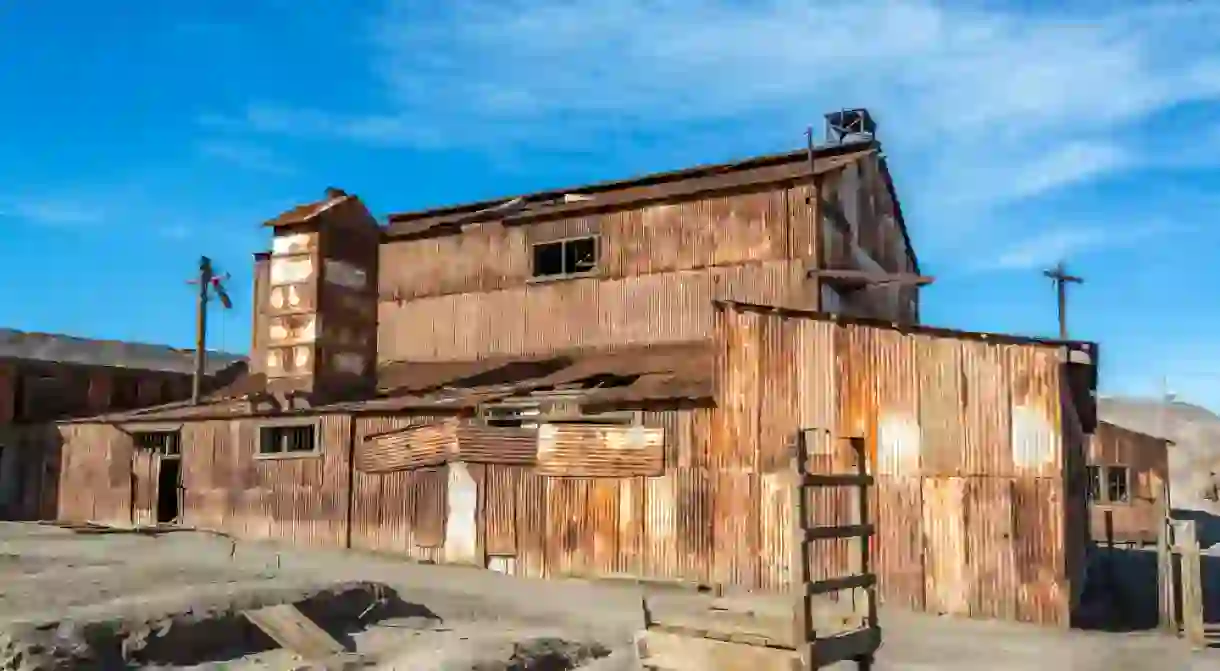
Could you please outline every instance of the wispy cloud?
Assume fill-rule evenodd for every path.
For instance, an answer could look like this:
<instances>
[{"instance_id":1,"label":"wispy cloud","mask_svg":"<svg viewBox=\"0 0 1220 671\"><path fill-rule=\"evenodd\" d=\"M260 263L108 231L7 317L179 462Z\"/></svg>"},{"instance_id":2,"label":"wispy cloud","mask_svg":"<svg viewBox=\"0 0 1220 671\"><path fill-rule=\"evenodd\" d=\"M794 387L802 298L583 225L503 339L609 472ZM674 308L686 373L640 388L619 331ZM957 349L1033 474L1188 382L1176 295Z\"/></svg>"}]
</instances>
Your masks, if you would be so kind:
<instances>
[{"instance_id":1,"label":"wispy cloud","mask_svg":"<svg viewBox=\"0 0 1220 671\"><path fill-rule=\"evenodd\" d=\"M106 211L101 205L69 197L55 196L32 196L30 197L0 197L0 218L11 218L39 225L54 227L73 227L96 224L104 220Z\"/></svg>"},{"instance_id":2,"label":"wispy cloud","mask_svg":"<svg viewBox=\"0 0 1220 671\"><path fill-rule=\"evenodd\" d=\"M1122 228L1117 227L1087 226L1072 228L1061 228L1045 231L1007 248L988 266L980 266L977 270L1026 270L1049 265L1068 258L1102 250L1129 247L1155 235L1165 234L1177 228L1159 222Z\"/></svg>"},{"instance_id":3,"label":"wispy cloud","mask_svg":"<svg viewBox=\"0 0 1220 671\"><path fill-rule=\"evenodd\" d=\"M198 149L203 156L223 161L244 169L271 174L282 175L292 174L294 169L268 149L256 145L228 140L212 140L199 142Z\"/></svg>"}]
</instances>

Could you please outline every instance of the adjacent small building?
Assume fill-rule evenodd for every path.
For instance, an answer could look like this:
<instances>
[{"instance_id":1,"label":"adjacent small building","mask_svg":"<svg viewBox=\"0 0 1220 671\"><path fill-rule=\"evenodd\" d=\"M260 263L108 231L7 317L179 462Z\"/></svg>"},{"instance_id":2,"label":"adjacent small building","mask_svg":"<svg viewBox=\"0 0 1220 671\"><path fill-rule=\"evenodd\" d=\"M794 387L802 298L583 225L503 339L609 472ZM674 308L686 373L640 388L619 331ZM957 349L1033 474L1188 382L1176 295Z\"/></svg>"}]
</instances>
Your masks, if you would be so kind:
<instances>
[{"instance_id":1,"label":"adjacent small building","mask_svg":"<svg viewBox=\"0 0 1220 671\"><path fill-rule=\"evenodd\" d=\"M1172 441L1124 428L1102 420L1088 443L1087 487L1092 538L1100 544L1154 544L1169 512L1168 448Z\"/></svg>"},{"instance_id":2,"label":"adjacent small building","mask_svg":"<svg viewBox=\"0 0 1220 671\"><path fill-rule=\"evenodd\" d=\"M0 329L0 519L35 515L47 473L43 473L43 461L37 453L25 453L26 436L40 430L50 421L163 404L189 398L194 367L194 351L147 344L88 339L65 335ZM244 374L244 358L215 352L209 356L208 371L221 383Z\"/></svg>"}]
</instances>

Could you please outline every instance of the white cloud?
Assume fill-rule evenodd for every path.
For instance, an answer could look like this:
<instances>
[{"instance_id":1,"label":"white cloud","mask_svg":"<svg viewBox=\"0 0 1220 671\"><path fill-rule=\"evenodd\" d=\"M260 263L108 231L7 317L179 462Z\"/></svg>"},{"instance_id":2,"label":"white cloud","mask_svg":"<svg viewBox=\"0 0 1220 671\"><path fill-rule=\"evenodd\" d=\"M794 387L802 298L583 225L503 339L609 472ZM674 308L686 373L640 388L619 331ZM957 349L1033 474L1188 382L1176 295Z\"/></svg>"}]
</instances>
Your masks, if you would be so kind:
<instances>
[{"instance_id":1,"label":"white cloud","mask_svg":"<svg viewBox=\"0 0 1220 671\"><path fill-rule=\"evenodd\" d=\"M217 159L248 170L270 174L285 175L294 172L291 167L266 148L243 143L226 140L213 140L202 141L198 146L199 152L206 157Z\"/></svg>"},{"instance_id":2,"label":"white cloud","mask_svg":"<svg viewBox=\"0 0 1220 671\"><path fill-rule=\"evenodd\" d=\"M1049 266L1059 261L1102 250L1129 247L1152 236L1184 229L1157 222L1125 227L1083 226L1071 228L1059 228L1043 231L1006 248L990 265L978 268L980 270L1026 270Z\"/></svg>"},{"instance_id":3,"label":"white cloud","mask_svg":"<svg viewBox=\"0 0 1220 671\"><path fill-rule=\"evenodd\" d=\"M19 197L0 198L0 218L12 218L44 226L59 227L73 227L100 223L105 217L105 212L96 204L70 197L52 196L27 196Z\"/></svg>"}]
</instances>

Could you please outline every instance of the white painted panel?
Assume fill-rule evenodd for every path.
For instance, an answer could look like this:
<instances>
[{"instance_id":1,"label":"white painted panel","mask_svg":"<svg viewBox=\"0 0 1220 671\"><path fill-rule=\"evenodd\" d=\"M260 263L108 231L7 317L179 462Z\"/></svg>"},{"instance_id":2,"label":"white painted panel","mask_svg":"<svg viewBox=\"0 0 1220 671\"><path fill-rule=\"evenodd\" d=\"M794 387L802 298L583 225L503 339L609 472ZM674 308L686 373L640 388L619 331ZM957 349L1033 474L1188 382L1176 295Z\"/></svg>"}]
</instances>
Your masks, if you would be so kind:
<instances>
[{"instance_id":1,"label":"white painted panel","mask_svg":"<svg viewBox=\"0 0 1220 671\"><path fill-rule=\"evenodd\" d=\"M507 575L516 575L516 558L511 556L492 556L488 558L487 568L492 571L498 572Z\"/></svg>"},{"instance_id":2,"label":"white painted panel","mask_svg":"<svg viewBox=\"0 0 1220 671\"><path fill-rule=\"evenodd\" d=\"M341 352L334 355L332 359L334 369L338 371L358 375L363 374L365 370L365 358L359 354L348 352Z\"/></svg>"},{"instance_id":3,"label":"white painted panel","mask_svg":"<svg viewBox=\"0 0 1220 671\"><path fill-rule=\"evenodd\" d=\"M477 556L476 514L477 510L477 485L464 462L452 462L448 468L448 511L445 530L444 553L444 562L450 563L482 565Z\"/></svg>"},{"instance_id":4,"label":"white painted panel","mask_svg":"<svg viewBox=\"0 0 1220 671\"><path fill-rule=\"evenodd\" d=\"M879 421L877 440L877 473L884 475L917 475L920 467L921 433L917 419L903 413L883 413Z\"/></svg>"},{"instance_id":5,"label":"white painted panel","mask_svg":"<svg viewBox=\"0 0 1220 671\"><path fill-rule=\"evenodd\" d=\"M348 262L327 259L325 263L325 281L350 289L364 289L368 284L368 275L366 271Z\"/></svg>"},{"instance_id":6,"label":"white painted panel","mask_svg":"<svg viewBox=\"0 0 1220 671\"><path fill-rule=\"evenodd\" d=\"M275 256L297 254L308 252L310 249L312 241L312 235L308 233L297 233L299 234L282 235L278 235L273 238L272 245L272 255Z\"/></svg>"},{"instance_id":7,"label":"white painted panel","mask_svg":"<svg viewBox=\"0 0 1220 671\"><path fill-rule=\"evenodd\" d=\"M292 284L306 282L313 276L314 270L312 258L308 257L291 257L277 258L273 257L270 264L270 283L273 285Z\"/></svg>"},{"instance_id":8,"label":"white painted panel","mask_svg":"<svg viewBox=\"0 0 1220 671\"><path fill-rule=\"evenodd\" d=\"M1059 439L1058 432L1048 417L1037 407L1021 404L1014 404L1011 411L1011 444L1013 463L1018 471L1027 470L1037 471L1049 466L1055 466L1058 452L1056 448Z\"/></svg>"}]
</instances>

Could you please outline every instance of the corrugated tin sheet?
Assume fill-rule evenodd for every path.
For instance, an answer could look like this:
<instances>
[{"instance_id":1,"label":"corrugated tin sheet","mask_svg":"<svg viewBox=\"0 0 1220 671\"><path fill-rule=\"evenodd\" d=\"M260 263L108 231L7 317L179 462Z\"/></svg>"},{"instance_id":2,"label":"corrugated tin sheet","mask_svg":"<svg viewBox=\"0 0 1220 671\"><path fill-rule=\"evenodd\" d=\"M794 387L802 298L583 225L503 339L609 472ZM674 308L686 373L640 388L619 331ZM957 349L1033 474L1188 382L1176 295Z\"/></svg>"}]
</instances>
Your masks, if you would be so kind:
<instances>
[{"instance_id":1,"label":"corrugated tin sheet","mask_svg":"<svg viewBox=\"0 0 1220 671\"><path fill-rule=\"evenodd\" d=\"M364 440L356 451L355 466L359 471L366 473L383 473L442 464L458 453L458 429L456 421L446 421L440 423L418 426L377 435Z\"/></svg>"},{"instance_id":2,"label":"corrugated tin sheet","mask_svg":"<svg viewBox=\"0 0 1220 671\"><path fill-rule=\"evenodd\" d=\"M424 298L407 302L383 301L379 309L379 360L383 363L400 360L462 361L491 356L528 355L582 347L602 348L651 344L690 342L704 338L711 331L713 297L801 306L807 304L804 261L784 260L702 270L694 270L610 279L582 279L481 293L470 293ZM422 332L414 325L430 323L432 328Z\"/></svg>"},{"instance_id":3,"label":"corrugated tin sheet","mask_svg":"<svg viewBox=\"0 0 1220 671\"><path fill-rule=\"evenodd\" d=\"M542 475L584 477L624 477L640 475L656 475L662 473L664 454L664 429L651 427L577 423L567 424L543 424L538 428L537 472Z\"/></svg>"},{"instance_id":4,"label":"corrugated tin sheet","mask_svg":"<svg viewBox=\"0 0 1220 671\"><path fill-rule=\"evenodd\" d=\"M485 522L486 551L488 555L516 555L518 546L517 541L517 501L518 489L524 469L518 467L495 464L487 464L485 472L483 508L482 515Z\"/></svg>"},{"instance_id":5,"label":"corrugated tin sheet","mask_svg":"<svg viewBox=\"0 0 1220 671\"><path fill-rule=\"evenodd\" d=\"M458 453L460 460L468 462L509 465L532 465L537 461L538 443L538 431L534 429L525 429L513 427L499 427L465 424L457 428Z\"/></svg>"}]
</instances>

